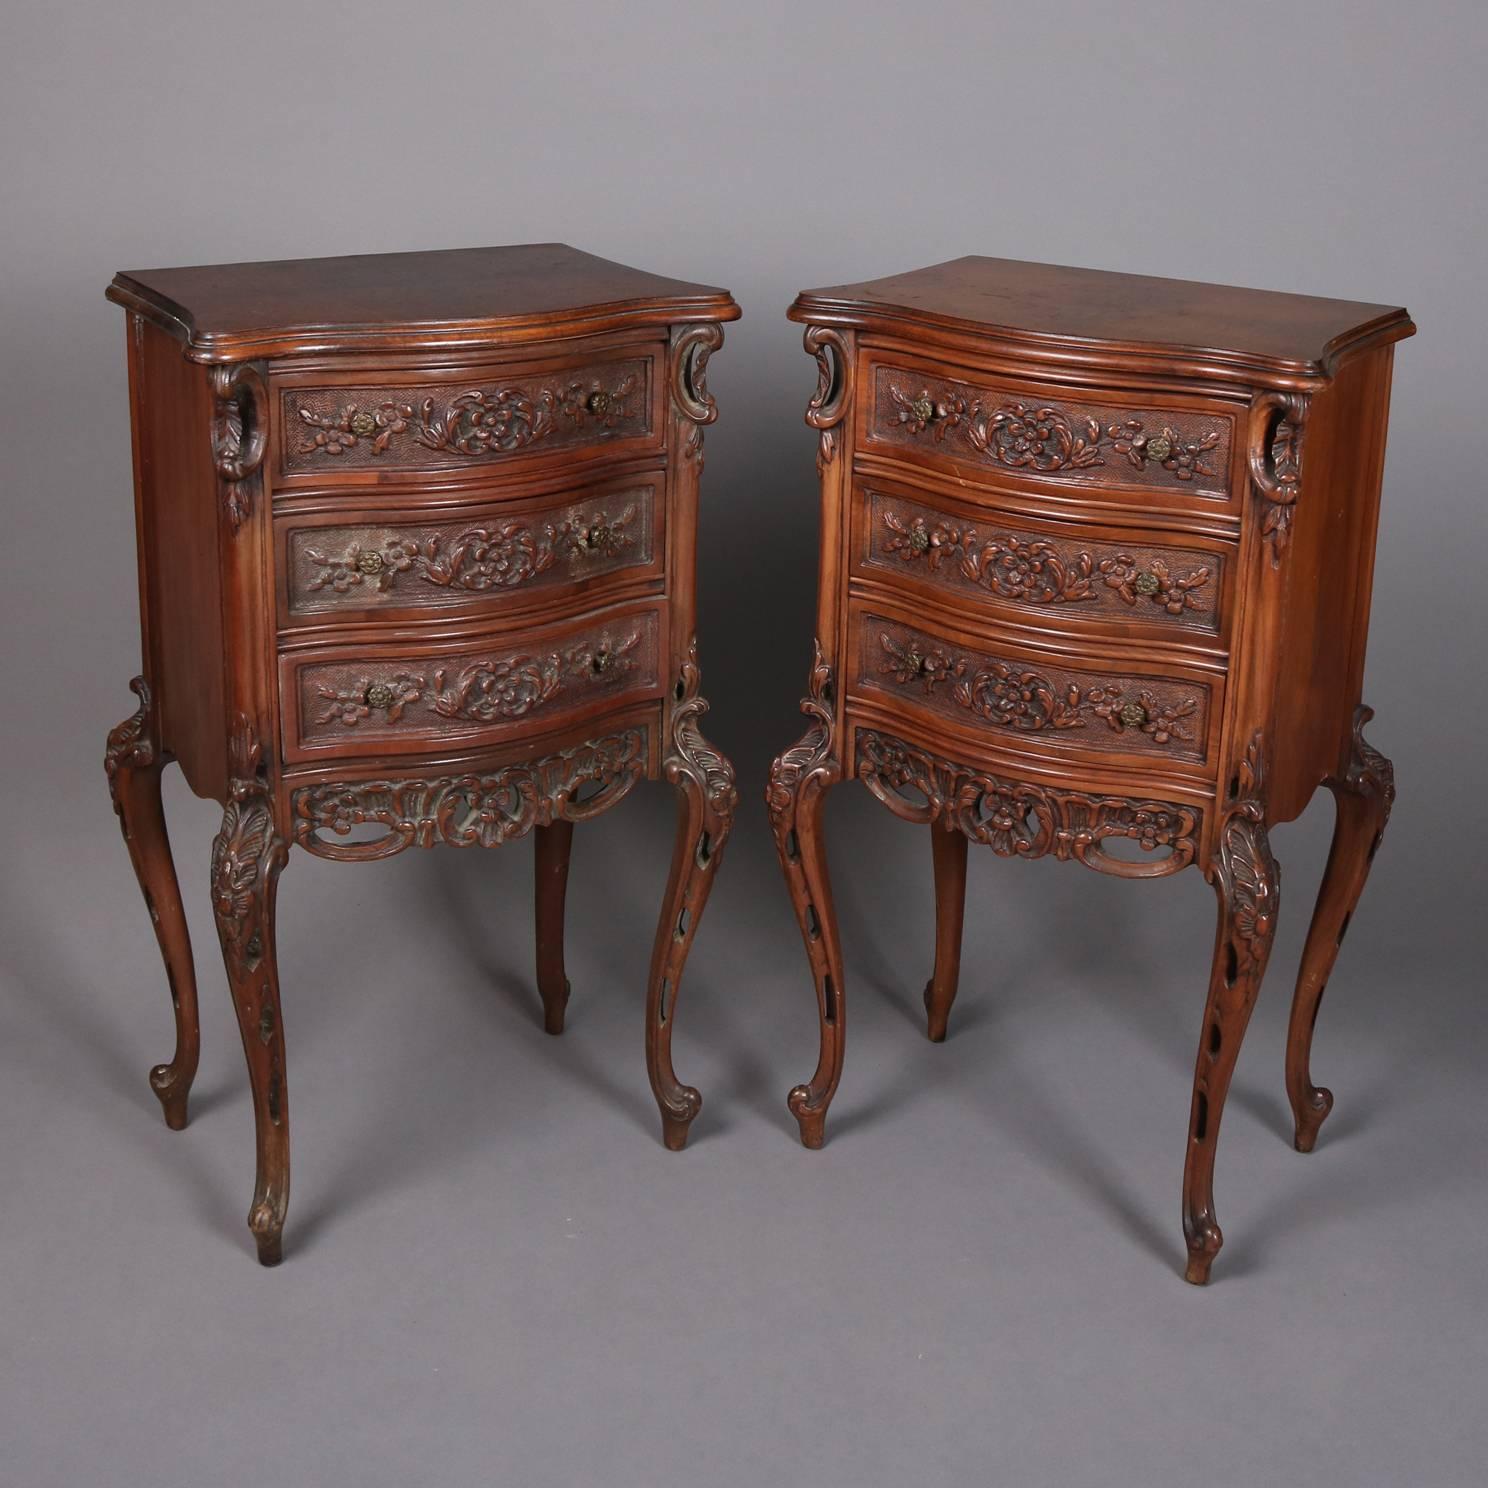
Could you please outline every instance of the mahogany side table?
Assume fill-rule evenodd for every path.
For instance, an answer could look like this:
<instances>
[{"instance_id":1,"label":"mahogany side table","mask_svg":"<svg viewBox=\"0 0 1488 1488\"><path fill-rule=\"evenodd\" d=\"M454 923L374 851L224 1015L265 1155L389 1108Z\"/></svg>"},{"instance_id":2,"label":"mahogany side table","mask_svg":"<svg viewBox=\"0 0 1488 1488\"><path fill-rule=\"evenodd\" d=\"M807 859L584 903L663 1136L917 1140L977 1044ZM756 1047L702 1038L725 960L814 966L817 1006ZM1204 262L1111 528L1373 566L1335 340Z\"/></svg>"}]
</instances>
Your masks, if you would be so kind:
<instances>
[{"instance_id":1,"label":"mahogany side table","mask_svg":"<svg viewBox=\"0 0 1488 1488\"><path fill-rule=\"evenodd\" d=\"M1309 1077L1310 1044L1320 999L1385 825L1394 793L1391 764L1363 739L1360 698L1394 346L1415 329L1399 308L972 257L880 280L806 292L790 307L820 372L806 421L820 432L822 530L816 646L804 738L775 761L767 794L774 832L815 981L821 1029L818 1068L788 1099L807 1147L819 1146L844 1059L844 979L821 825L825 791L854 776L900 818L930 826L936 905L935 963L925 994L930 1038L943 1040L957 988L968 840L1005 857L1053 856L1126 877L1157 877L1196 865L1218 893L1219 924L1194 1078L1183 1191L1188 1280L1203 1284L1222 1242L1213 1199L1212 1166L1227 1089L1274 937L1280 880L1268 829L1298 817L1320 783L1337 798L1336 833L1296 984L1285 1065L1298 1150L1310 1151L1333 1098Z\"/></svg>"},{"instance_id":2,"label":"mahogany side table","mask_svg":"<svg viewBox=\"0 0 1488 1488\"><path fill-rule=\"evenodd\" d=\"M680 1150L702 1101L675 1077L669 1048L682 970L730 829L736 797L730 764L703 739L695 637L695 533L704 426L717 416L704 368L739 309L725 291L654 276L554 244L120 273L106 293L127 312L143 656L138 711L109 734L105 768L164 958L177 1022L175 1057L149 1075L170 1127L183 1128L200 1046L193 958L161 808L160 771L174 758L193 791L225 807L211 857L211 898L249 1067L257 1134L257 1179L248 1221L263 1264L278 1262L289 1187L288 1104L274 927L276 885L291 843L326 858L361 862L436 843L491 846L531 833L536 843L537 980L548 1032L561 1032L569 989L563 959L564 898L573 826L616 805L640 779L667 778L680 794L680 822L646 990L645 1053L667 1147Z\"/></svg>"}]
</instances>

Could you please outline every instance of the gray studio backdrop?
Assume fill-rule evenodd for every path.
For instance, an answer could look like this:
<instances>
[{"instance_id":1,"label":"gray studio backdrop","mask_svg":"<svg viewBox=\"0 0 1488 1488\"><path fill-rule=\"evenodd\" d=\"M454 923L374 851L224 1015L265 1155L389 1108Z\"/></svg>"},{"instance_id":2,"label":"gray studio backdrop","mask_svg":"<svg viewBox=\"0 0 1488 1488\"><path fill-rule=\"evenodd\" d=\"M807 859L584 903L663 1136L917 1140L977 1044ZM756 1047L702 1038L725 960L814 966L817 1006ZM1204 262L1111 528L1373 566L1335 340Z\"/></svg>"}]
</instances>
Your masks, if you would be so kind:
<instances>
[{"instance_id":1,"label":"gray studio backdrop","mask_svg":"<svg viewBox=\"0 0 1488 1488\"><path fill-rule=\"evenodd\" d=\"M740 4L7 4L0 29L0 255L4 808L0 884L0 1478L7 1484L645 1484L1265 1484L1480 1484L1485 1386L1483 869L1484 591L1484 10L1481 4ZM101 293L120 268L553 239L735 292L745 313L709 369L722 417L708 435L701 544L701 640L712 735L739 764L743 811L681 995L676 1062L706 1099L686 1154L663 1151L641 1060L642 986L673 813L661 786L577 835L570 909L570 1031L546 1040L531 987L530 844L345 867L295 856L281 882L280 939L296 1149L285 1266L264 1273L250 1259L251 1111L206 898L206 851L219 814L171 779L167 797L203 982L204 1056L188 1132L167 1132L144 1075L171 1043L164 977L103 787L103 734L129 711L137 653L123 318ZM1217 1183L1227 1242L1208 1293L1184 1287L1178 1197L1191 1068L1212 938L1213 896L1196 875L1150 885L974 853L963 990L946 1046L925 1042L918 999L931 955L928 842L846 787L830 807L853 1033L824 1152L801 1151L782 1099L816 1057L811 987L759 804L768 758L793 738L810 649L817 521L813 437L800 420L815 374L783 312L794 291L977 252L1408 304L1421 332L1399 348L1366 695L1401 782L1397 812L1322 1014L1315 1067L1339 1101L1312 1158L1290 1151L1281 1073L1285 1006L1331 823L1327 796L1275 843L1285 871L1283 929L1229 1105Z\"/></svg>"}]
</instances>

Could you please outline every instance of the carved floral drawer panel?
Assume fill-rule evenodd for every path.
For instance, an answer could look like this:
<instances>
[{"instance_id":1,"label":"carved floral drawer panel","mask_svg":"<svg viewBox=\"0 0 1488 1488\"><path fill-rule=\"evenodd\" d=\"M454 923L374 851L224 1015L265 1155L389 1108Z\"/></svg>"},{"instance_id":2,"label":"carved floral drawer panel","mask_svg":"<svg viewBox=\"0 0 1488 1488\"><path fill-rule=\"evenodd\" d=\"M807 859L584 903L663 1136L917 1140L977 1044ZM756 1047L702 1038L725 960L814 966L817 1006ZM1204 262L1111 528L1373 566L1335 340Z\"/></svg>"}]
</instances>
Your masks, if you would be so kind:
<instances>
[{"instance_id":1,"label":"carved floral drawer panel","mask_svg":"<svg viewBox=\"0 0 1488 1488\"><path fill-rule=\"evenodd\" d=\"M930 362L882 362L868 359L865 395L870 401L862 447L911 452L935 464L968 466L1004 477L1144 490L1168 498L1198 498L1203 505L1229 498L1235 420L1229 413L1078 390L965 380Z\"/></svg>"},{"instance_id":2,"label":"carved floral drawer panel","mask_svg":"<svg viewBox=\"0 0 1488 1488\"><path fill-rule=\"evenodd\" d=\"M1173 762L1203 763L1209 752L1218 681L1128 667L1066 664L1015 646L961 643L917 625L885 617L854 605L853 628L856 645L855 689L883 693L925 714L998 735L1000 744L1020 738L1042 746Z\"/></svg>"},{"instance_id":3,"label":"carved floral drawer panel","mask_svg":"<svg viewBox=\"0 0 1488 1488\"><path fill-rule=\"evenodd\" d=\"M661 607L657 605L591 618L580 625L476 642L467 637L441 646L327 647L285 654L279 662L287 760L325 755L349 757L423 749L458 741L468 744L499 741L515 733L552 726L594 705L611 706L660 694L664 644Z\"/></svg>"},{"instance_id":4,"label":"carved floral drawer panel","mask_svg":"<svg viewBox=\"0 0 1488 1488\"><path fill-rule=\"evenodd\" d=\"M572 365L545 368L488 366L425 381L405 373L280 387L279 470L283 476L335 477L368 472L413 472L478 467L587 447L659 447L663 433L654 407L660 384L650 352L618 358L592 357Z\"/></svg>"},{"instance_id":5,"label":"carved floral drawer panel","mask_svg":"<svg viewBox=\"0 0 1488 1488\"><path fill-rule=\"evenodd\" d=\"M335 514L278 519L275 531L281 554L280 623L290 626L334 618L352 621L406 611L503 608L531 594L559 599L582 591L587 601L599 602L603 589L625 581L662 578L664 561L664 475L658 471L601 486L522 501L487 502L433 513L415 508L352 524Z\"/></svg>"},{"instance_id":6,"label":"carved floral drawer panel","mask_svg":"<svg viewBox=\"0 0 1488 1488\"><path fill-rule=\"evenodd\" d=\"M1225 585L1234 546L1196 538L1177 544L1157 534L1081 527L961 508L929 493L896 486L857 483L854 494L852 577L927 586L948 604L970 600L995 611L1004 607L1024 615L1043 614L1052 622L1077 621L1151 625L1156 632L1221 636L1226 632Z\"/></svg>"}]
</instances>

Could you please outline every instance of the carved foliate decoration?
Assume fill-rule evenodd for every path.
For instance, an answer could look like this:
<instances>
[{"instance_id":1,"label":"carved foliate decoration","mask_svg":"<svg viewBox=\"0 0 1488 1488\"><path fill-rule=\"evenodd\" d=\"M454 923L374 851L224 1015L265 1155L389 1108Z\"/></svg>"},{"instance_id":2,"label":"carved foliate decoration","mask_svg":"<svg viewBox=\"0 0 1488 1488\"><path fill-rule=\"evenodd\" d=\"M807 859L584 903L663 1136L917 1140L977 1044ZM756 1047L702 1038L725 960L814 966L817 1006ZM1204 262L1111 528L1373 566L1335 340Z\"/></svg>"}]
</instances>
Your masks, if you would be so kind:
<instances>
[{"instance_id":1,"label":"carved foliate decoration","mask_svg":"<svg viewBox=\"0 0 1488 1488\"><path fill-rule=\"evenodd\" d=\"M1272 853L1265 827L1264 778L1264 742L1260 731L1255 732L1232 777L1220 820L1217 854L1210 872L1229 904L1235 935L1235 948L1242 970L1266 954L1275 929L1279 895L1280 867Z\"/></svg>"},{"instance_id":2,"label":"carved foliate decoration","mask_svg":"<svg viewBox=\"0 0 1488 1488\"><path fill-rule=\"evenodd\" d=\"M214 366L209 373L209 385L215 398L210 440L216 472L224 487L224 501L232 528L236 534L251 513L254 488L267 446L268 398L262 371L253 363Z\"/></svg>"},{"instance_id":3,"label":"carved foliate decoration","mask_svg":"<svg viewBox=\"0 0 1488 1488\"><path fill-rule=\"evenodd\" d=\"M314 389L292 401L304 433L292 452L299 463L318 462L323 456L340 462L350 455L380 457L404 443L437 454L476 459L516 452L559 435L578 436L644 428L645 364L630 362L595 367L567 379L530 379L502 386L470 388L451 397L397 389L377 401L342 398L339 389Z\"/></svg>"},{"instance_id":4,"label":"carved foliate decoration","mask_svg":"<svg viewBox=\"0 0 1488 1488\"><path fill-rule=\"evenodd\" d=\"M131 679L129 686L140 700L138 710L108 732L106 743L105 770L115 808L122 816L117 791L116 778L121 768L147 768L156 762L156 750L148 732L152 705L150 685L142 675Z\"/></svg>"},{"instance_id":5,"label":"carved foliate decoration","mask_svg":"<svg viewBox=\"0 0 1488 1488\"><path fill-rule=\"evenodd\" d=\"M1196 808L1157 801L1093 795L1023 783L951 761L883 732L860 729L856 736L856 771L875 796L899 816L915 823L943 822L1005 857L1073 859L1093 869L1125 877L1155 877L1177 872L1195 860L1202 816ZM1101 845L1112 837L1130 839L1146 854L1162 850L1166 856L1145 862L1113 857ZM918 794L918 801L905 794L906 789Z\"/></svg>"},{"instance_id":6,"label":"carved foliate decoration","mask_svg":"<svg viewBox=\"0 0 1488 1488\"><path fill-rule=\"evenodd\" d=\"M674 782L678 770L686 770L699 781L706 803L722 820L723 833L729 829L737 800L734 771L729 761L703 737L699 721L710 705L700 694L701 673L697 658L697 645L695 637L681 666L673 692L670 729L672 749L665 766L666 777ZM712 851L719 851L723 844L721 837L712 844Z\"/></svg>"},{"instance_id":7,"label":"carved foliate decoration","mask_svg":"<svg viewBox=\"0 0 1488 1488\"><path fill-rule=\"evenodd\" d=\"M1389 819L1396 795L1396 789L1393 763L1364 738L1363 730L1374 716L1374 709L1361 705L1355 709L1352 727L1352 742L1351 757L1344 783L1356 792L1378 796L1382 803L1382 812L1377 831L1382 836Z\"/></svg>"},{"instance_id":8,"label":"carved foliate decoration","mask_svg":"<svg viewBox=\"0 0 1488 1488\"><path fill-rule=\"evenodd\" d=\"M839 444L838 426L845 417L848 405L851 362L851 350L845 334L830 327L811 325L804 333L804 347L816 360L818 371L818 386L808 403L805 419L809 426L820 432L817 465L819 476L835 458Z\"/></svg>"},{"instance_id":9,"label":"carved foliate decoration","mask_svg":"<svg viewBox=\"0 0 1488 1488\"><path fill-rule=\"evenodd\" d=\"M773 762L766 791L766 801L772 823L777 830L781 830L793 811L801 782L814 771L825 768L834 772L834 682L832 666L824 659L820 639L814 641L813 662L809 677L808 694L800 703L801 710L809 720L807 729L799 741L784 751Z\"/></svg>"},{"instance_id":10,"label":"carved foliate decoration","mask_svg":"<svg viewBox=\"0 0 1488 1488\"><path fill-rule=\"evenodd\" d=\"M682 457L695 464L700 473L703 462L703 426L717 420L717 404L707 387L706 370L709 356L723 344L724 334L721 326L711 321L684 325L674 329L669 356L669 379L673 405L681 417L689 426L685 431L681 448Z\"/></svg>"},{"instance_id":11,"label":"carved foliate decoration","mask_svg":"<svg viewBox=\"0 0 1488 1488\"><path fill-rule=\"evenodd\" d=\"M292 797L295 841L315 855L343 861L385 858L413 846L427 848L441 842L454 846L494 846L559 820L586 821L619 802L646 773L649 737L645 728L630 728L531 763L514 764L488 774L325 783L299 788ZM334 842L322 833L345 835L368 822L386 827L386 835L369 842Z\"/></svg>"},{"instance_id":12,"label":"carved foliate decoration","mask_svg":"<svg viewBox=\"0 0 1488 1488\"><path fill-rule=\"evenodd\" d=\"M1305 395L1268 392L1257 395L1251 406L1248 459L1252 481L1264 505L1260 532L1271 548L1272 566L1277 567L1289 543L1295 507L1300 490L1304 434L1309 401Z\"/></svg>"}]
</instances>

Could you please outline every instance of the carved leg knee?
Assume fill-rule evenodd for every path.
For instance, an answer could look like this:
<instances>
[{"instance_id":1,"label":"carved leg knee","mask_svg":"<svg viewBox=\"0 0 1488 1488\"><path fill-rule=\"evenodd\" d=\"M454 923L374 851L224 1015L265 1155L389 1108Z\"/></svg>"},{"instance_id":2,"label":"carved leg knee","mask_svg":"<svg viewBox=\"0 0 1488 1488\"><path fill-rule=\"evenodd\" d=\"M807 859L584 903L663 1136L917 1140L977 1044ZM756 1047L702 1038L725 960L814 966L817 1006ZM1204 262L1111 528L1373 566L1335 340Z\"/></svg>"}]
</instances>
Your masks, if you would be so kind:
<instances>
[{"instance_id":1,"label":"carved leg knee","mask_svg":"<svg viewBox=\"0 0 1488 1488\"><path fill-rule=\"evenodd\" d=\"M276 831L268 785L259 763L260 751L243 719L233 743L232 776L222 827L213 845L211 871L213 908L249 1071L256 1128L256 1184L248 1221L262 1265L276 1265L282 1256L282 1234L289 1192L289 1147L284 1035L280 1007L275 940L275 906L277 879L287 857L285 842Z\"/></svg>"},{"instance_id":2,"label":"carved leg knee","mask_svg":"<svg viewBox=\"0 0 1488 1488\"><path fill-rule=\"evenodd\" d=\"M681 671L670 724L672 744L663 772L678 791L680 811L673 856L649 973L646 1015L646 1052L648 1073L661 1116L665 1146L674 1152L685 1147L691 1123L701 1109L702 1097L695 1088L679 1083L672 1064L671 1042L680 985L689 949L711 890L732 824L737 797L732 766L702 735L698 721L708 705L698 693L699 677L694 647Z\"/></svg>"},{"instance_id":3,"label":"carved leg knee","mask_svg":"<svg viewBox=\"0 0 1488 1488\"><path fill-rule=\"evenodd\" d=\"M126 845L153 924L164 963L173 1006L176 1038L173 1059L150 1070L150 1084L161 1103L167 1125L177 1131L187 1126L189 1093L199 1064L200 1034L196 981L190 940L164 819L161 796L161 776L166 759L156 744L150 689L141 676L130 684L142 701L137 712L109 733L104 765Z\"/></svg>"},{"instance_id":4,"label":"carved leg knee","mask_svg":"<svg viewBox=\"0 0 1488 1488\"><path fill-rule=\"evenodd\" d=\"M564 915L573 826L570 821L561 819L535 829L535 902L537 981L543 1007L545 1031L553 1035L561 1034L570 990L564 967Z\"/></svg>"},{"instance_id":5,"label":"carved leg knee","mask_svg":"<svg viewBox=\"0 0 1488 1488\"><path fill-rule=\"evenodd\" d=\"M792 1088L787 1105L798 1122L802 1143L810 1149L823 1146L826 1114L841 1077L845 1032L845 1013L840 949L822 830L822 810L826 791L841 778L841 765L833 756L832 675L817 646L809 696L801 704L811 723L801 741L780 755L773 764L766 798L777 850L804 940L816 988L820 1028L820 1046L817 1067L809 1082Z\"/></svg>"},{"instance_id":6,"label":"carved leg knee","mask_svg":"<svg viewBox=\"0 0 1488 1488\"><path fill-rule=\"evenodd\" d=\"M1356 713L1352 762L1344 778L1329 782L1335 798L1337 815L1331 849L1304 950L1291 1011L1286 1054L1286 1085L1295 1123L1294 1143L1298 1151L1312 1151L1320 1126L1334 1105L1331 1092L1311 1082L1310 1057L1313 1034L1322 996L1384 833L1395 795L1393 765L1363 739L1362 729L1373 713L1362 706Z\"/></svg>"}]
</instances>

